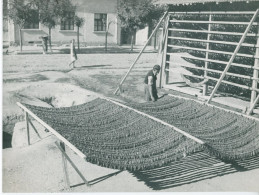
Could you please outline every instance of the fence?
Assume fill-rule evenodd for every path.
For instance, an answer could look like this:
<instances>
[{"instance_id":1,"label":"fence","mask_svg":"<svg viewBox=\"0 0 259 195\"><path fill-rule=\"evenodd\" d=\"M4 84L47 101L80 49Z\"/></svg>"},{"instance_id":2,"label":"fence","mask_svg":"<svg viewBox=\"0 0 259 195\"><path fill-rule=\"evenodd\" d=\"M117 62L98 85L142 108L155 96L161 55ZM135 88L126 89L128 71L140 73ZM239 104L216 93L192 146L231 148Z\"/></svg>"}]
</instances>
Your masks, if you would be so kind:
<instances>
[{"instance_id":1,"label":"fence","mask_svg":"<svg viewBox=\"0 0 259 195\"><path fill-rule=\"evenodd\" d=\"M169 79L173 72L172 66L183 67L191 72L189 73L182 73L185 77L195 82L206 79L210 80L203 87L203 96L208 93L208 86L213 86L213 81L217 83L209 98L208 103L210 102L221 83L251 91L251 106L255 104L256 95L259 91L258 89L259 51L259 33L258 10L255 12L169 12L168 16L169 18L168 27L165 38L164 55L162 78L162 86L167 88ZM189 63L175 63L170 59L173 54L180 51L179 55L185 52L191 54L180 56ZM224 76L227 79L223 80Z\"/></svg>"}]
</instances>

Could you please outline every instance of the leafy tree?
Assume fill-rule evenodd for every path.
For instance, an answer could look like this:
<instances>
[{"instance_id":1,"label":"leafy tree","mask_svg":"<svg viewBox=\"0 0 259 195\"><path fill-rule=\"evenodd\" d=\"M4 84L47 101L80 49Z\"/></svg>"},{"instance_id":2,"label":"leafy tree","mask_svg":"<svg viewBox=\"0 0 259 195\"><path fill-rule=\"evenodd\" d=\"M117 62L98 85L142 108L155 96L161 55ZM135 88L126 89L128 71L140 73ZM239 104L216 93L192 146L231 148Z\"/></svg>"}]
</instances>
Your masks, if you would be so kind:
<instances>
[{"instance_id":1,"label":"leafy tree","mask_svg":"<svg viewBox=\"0 0 259 195\"><path fill-rule=\"evenodd\" d=\"M76 14L74 18L74 23L77 27L77 36L78 50L80 53L80 49L79 36L79 31L80 27L82 27L83 26L85 21L84 18L78 17Z\"/></svg>"},{"instance_id":2,"label":"leafy tree","mask_svg":"<svg viewBox=\"0 0 259 195\"><path fill-rule=\"evenodd\" d=\"M75 8L70 1L71 0L43 0L45 1L39 0L31 0L36 7L38 8L39 12L39 17L40 23L41 23L49 29L49 39L50 51L51 49L51 29L55 27L63 18L64 21L67 17L68 19L68 13L73 13L75 12Z\"/></svg>"},{"instance_id":3,"label":"leafy tree","mask_svg":"<svg viewBox=\"0 0 259 195\"><path fill-rule=\"evenodd\" d=\"M11 0L9 3L8 15L9 17L13 22L19 26L19 31L20 47L20 51L22 51L22 46L23 44L21 30L24 26L26 22L33 22L33 21L35 18L33 16L34 13L32 8L32 4L30 3L25 4L22 0Z\"/></svg>"},{"instance_id":4,"label":"leafy tree","mask_svg":"<svg viewBox=\"0 0 259 195\"><path fill-rule=\"evenodd\" d=\"M118 5L117 12L119 18L121 22L121 26L131 34L131 52L133 49L133 42L136 30L144 28L146 25L150 25L152 29L153 25L152 22L157 21L159 20L164 11L165 7L162 7L154 4L155 0L121 0Z\"/></svg>"}]
</instances>

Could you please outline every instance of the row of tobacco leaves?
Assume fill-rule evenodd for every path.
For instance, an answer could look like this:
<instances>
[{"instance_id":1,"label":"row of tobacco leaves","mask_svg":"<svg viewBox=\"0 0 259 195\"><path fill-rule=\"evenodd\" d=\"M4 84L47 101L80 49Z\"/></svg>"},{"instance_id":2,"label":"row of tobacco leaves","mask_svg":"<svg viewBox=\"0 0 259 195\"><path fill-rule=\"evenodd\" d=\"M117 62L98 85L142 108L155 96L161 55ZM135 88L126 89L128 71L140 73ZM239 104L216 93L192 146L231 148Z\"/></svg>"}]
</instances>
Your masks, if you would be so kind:
<instances>
[{"instance_id":1,"label":"row of tobacco leaves","mask_svg":"<svg viewBox=\"0 0 259 195\"><path fill-rule=\"evenodd\" d=\"M248 25L226 24L211 24L211 31L217 31L230 32L243 33ZM212 21L247 22L251 21L252 15L225 15L212 15ZM251 91L246 89L222 83L219 88L220 92L234 94L245 97L250 98ZM170 23L170 28L176 28L208 31L208 24L188 23ZM206 43L204 42L190 41L173 39L169 40L168 44L206 49ZM228 42L239 42L241 38L241 35L210 34L210 40ZM169 31L169 35L190 38L207 40L208 33L184 32L177 32ZM209 15L196 15L186 14L182 15L172 15L171 19L181 20L208 21L209 19ZM209 43L209 50L216 50L228 52L234 52L236 45ZM253 78L253 69L234 66L231 66L228 72L249 76ZM252 79L247 79L226 75L224 80L247 86L252 87ZM208 59L224 61L228 62L231 56L232 55L221 53L209 53ZM252 66L254 66L254 58L240 56L236 56L233 63L237 63ZM177 52L187 52L193 56L201 58L205 58L207 52L191 50L181 49ZM256 48L254 47L241 46L239 53L253 55L255 55ZM223 71L227 65L225 64L210 62L208 64L208 68L211 69ZM198 67L205 67L205 62L203 61L185 58L186 61L194 64ZM247 36L243 43L256 44L257 40L257 36ZM204 76L204 71L191 68L185 68L188 70L199 76ZM254 33L258 34L258 25L253 25L249 31L249 33ZM208 72L208 76L216 78L220 77L219 73ZM185 76L193 82L199 82L199 79L193 77ZM217 82L209 79L209 86L214 86ZM259 22L259 18L258 16L255 22Z\"/></svg>"},{"instance_id":2,"label":"row of tobacco leaves","mask_svg":"<svg viewBox=\"0 0 259 195\"><path fill-rule=\"evenodd\" d=\"M48 108L25 105L34 113L58 132L71 143L86 155L86 160L92 163L111 168L125 170L142 170L157 167L184 157L187 155L204 149L217 156L228 159L243 158L257 154L259 150L258 140L259 138L259 123L253 120L247 118L199 104L195 102L176 98L166 97L155 103L130 103L129 106L170 123L198 138L202 139L206 144L202 145L167 126L153 120L136 112L107 101L102 99L96 99L82 105L64 108Z\"/></svg>"}]
</instances>

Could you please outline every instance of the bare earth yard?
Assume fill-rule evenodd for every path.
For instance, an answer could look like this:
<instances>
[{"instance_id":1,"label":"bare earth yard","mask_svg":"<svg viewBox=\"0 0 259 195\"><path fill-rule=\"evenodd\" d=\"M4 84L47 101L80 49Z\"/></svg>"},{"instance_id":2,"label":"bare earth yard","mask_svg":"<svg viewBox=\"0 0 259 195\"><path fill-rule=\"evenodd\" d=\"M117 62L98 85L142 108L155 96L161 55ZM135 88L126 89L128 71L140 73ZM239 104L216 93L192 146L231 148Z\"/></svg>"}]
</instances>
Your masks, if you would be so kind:
<instances>
[{"instance_id":1,"label":"bare earth yard","mask_svg":"<svg viewBox=\"0 0 259 195\"><path fill-rule=\"evenodd\" d=\"M3 161L2 174L3 192L125 192L178 191L238 191L259 192L259 159L251 159L245 162L246 171L239 168L205 155L201 154L199 164L193 156L181 162L176 162L154 171L156 174L149 176L144 174L121 171L100 167L84 161L70 150L67 150L72 159L89 182L92 187L83 186L81 180L75 173L73 169L69 166L70 179L71 185L75 185L70 190L66 189L63 176L61 154L54 144L55 136L45 132L44 128L34 121L35 125L44 139L38 141L32 131L32 139L33 143L30 147L23 143L26 139L22 112L15 102L21 102L44 106L53 106L58 107L78 105L96 98L95 92L109 97L141 102L143 101L143 79L145 74L157 62L157 54L149 53L142 56L123 86L124 92L122 96L114 96L113 94L121 78L135 59L138 54L79 54L75 69L71 70L68 66L70 59L70 55L63 54L47 55L3 55L3 120L4 148L2 153ZM14 128L18 129L20 133L14 136L13 144L17 147L11 147L11 140ZM155 180L158 171L162 175ZM204 166L199 168L201 160ZM162 180L166 181L166 185L162 185ZM213 167L206 162L213 162Z\"/></svg>"}]
</instances>

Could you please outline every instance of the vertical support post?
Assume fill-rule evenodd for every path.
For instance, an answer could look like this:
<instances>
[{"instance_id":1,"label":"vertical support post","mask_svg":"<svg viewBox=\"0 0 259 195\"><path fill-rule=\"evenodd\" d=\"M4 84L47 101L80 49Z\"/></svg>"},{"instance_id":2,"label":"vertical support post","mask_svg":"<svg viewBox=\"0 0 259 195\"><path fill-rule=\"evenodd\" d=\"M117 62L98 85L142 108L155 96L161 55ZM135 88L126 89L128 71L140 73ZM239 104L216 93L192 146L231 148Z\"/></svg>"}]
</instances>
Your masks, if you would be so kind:
<instances>
[{"instance_id":1,"label":"vertical support post","mask_svg":"<svg viewBox=\"0 0 259 195\"><path fill-rule=\"evenodd\" d=\"M209 53L210 52L206 51L206 55L205 59L206 57L205 65L204 78L206 78L208 74L207 68L208 70L208 64L209 62L207 61L209 57ZM206 82L203 86L203 96L206 96L208 88L208 86ZM210 35L211 27L211 23L209 23L208 26L208 30L207 41L211 40L210 39L211 33ZM206 50L209 50L209 47L210 45L208 41L206 45ZM210 14L209 17L209 22L213 21L212 20L212 14Z\"/></svg>"},{"instance_id":2,"label":"vertical support post","mask_svg":"<svg viewBox=\"0 0 259 195\"><path fill-rule=\"evenodd\" d=\"M253 78L259 79L258 78L258 69L255 68L258 68L259 68L259 60L257 57L254 62L254 64L255 70L254 68L253 74ZM256 49L255 56L259 56L259 27L258 25L257 32L257 45ZM251 97L250 106L251 108L255 100L257 94L255 90L252 90ZM252 88L257 88L258 86L258 81L253 79L252 84Z\"/></svg>"},{"instance_id":3,"label":"vertical support post","mask_svg":"<svg viewBox=\"0 0 259 195\"><path fill-rule=\"evenodd\" d=\"M167 29L165 33L165 38L163 53L163 59L161 69L161 79L162 87L166 84L168 84L169 72L168 70L167 72L167 61L166 63L167 59L167 53L168 43L168 39L169 27L170 15L168 15L167 20L165 25L167 26Z\"/></svg>"},{"instance_id":4,"label":"vertical support post","mask_svg":"<svg viewBox=\"0 0 259 195\"><path fill-rule=\"evenodd\" d=\"M165 52L168 52L164 49L166 49L165 45L167 45L167 41L166 37L168 32L168 28L169 16L165 18L163 32L162 40L160 46L158 58L159 58L159 62L158 63L161 67L159 78L158 81L159 79L159 88L161 88L163 84L162 85L162 81L164 73L164 68L165 62L164 64L165 59L164 61L164 56Z\"/></svg>"},{"instance_id":5,"label":"vertical support post","mask_svg":"<svg viewBox=\"0 0 259 195\"><path fill-rule=\"evenodd\" d=\"M64 175L66 185L68 189L70 188L70 184L68 172L67 167L67 161L65 156L63 152L62 154L62 160ZM60 147L64 152L66 151L65 148L65 144L62 142L60 142Z\"/></svg>"},{"instance_id":6,"label":"vertical support post","mask_svg":"<svg viewBox=\"0 0 259 195\"><path fill-rule=\"evenodd\" d=\"M26 125L27 137L28 145L30 145L30 138L29 125L29 118L27 117L29 117L27 112L25 110L25 121Z\"/></svg>"},{"instance_id":7,"label":"vertical support post","mask_svg":"<svg viewBox=\"0 0 259 195\"><path fill-rule=\"evenodd\" d=\"M242 43L243 43L245 39L247 34L252 26L258 14L259 10L258 8L255 13L249 23L238 44L229 61L221 75L221 76L218 81L211 94L207 102L208 103L210 103L211 99L215 96L214 95L216 92L218 88L225 76L233 61L240 48Z\"/></svg>"}]
</instances>

